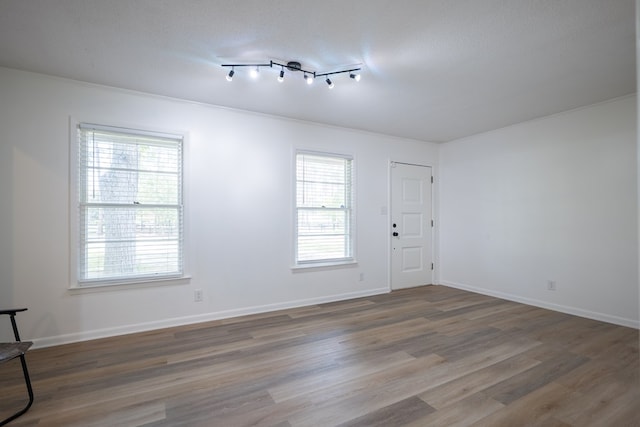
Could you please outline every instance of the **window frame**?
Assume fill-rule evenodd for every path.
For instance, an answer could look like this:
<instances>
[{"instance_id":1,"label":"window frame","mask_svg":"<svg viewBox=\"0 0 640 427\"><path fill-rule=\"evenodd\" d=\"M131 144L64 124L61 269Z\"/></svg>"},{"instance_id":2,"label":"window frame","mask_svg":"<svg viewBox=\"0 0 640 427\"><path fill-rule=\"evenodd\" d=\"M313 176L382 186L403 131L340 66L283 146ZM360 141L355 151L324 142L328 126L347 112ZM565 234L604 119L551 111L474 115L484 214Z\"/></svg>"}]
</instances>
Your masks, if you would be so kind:
<instances>
[{"instance_id":1,"label":"window frame","mask_svg":"<svg viewBox=\"0 0 640 427\"><path fill-rule=\"evenodd\" d=\"M190 279L188 272L187 245L188 241L187 230L187 191L185 178L188 141L188 133L179 131L150 130L139 126L105 124L101 121L81 120L70 117L69 126L70 130L69 135L70 150L69 177L70 234L69 251L69 290L86 290L116 287L120 288L156 285L187 283ZM181 207L181 221L178 242L181 261L178 272L124 276L119 277L82 279L80 270L81 266L82 247L80 239L82 227L80 209L81 202L80 191L81 179L80 148L80 137L81 127L86 127L132 135L149 136L181 140L181 165L179 186L180 196L178 203Z\"/></svg>"},{"instance_id":2,"label":"window frame","mask_svg":"<svg viewBox=\"0 0 640 427\"><path fill-rule=\"evenodd\" d=\"M348 153L342 153L330 151L324 151L304 149L295 149L293 155L293 229L293 264L292 269L306 269L311 268L334 267L357 264L356 253L356 164L355 155ZM297 189L298 185L297 172L298 156L304 154L321 157L336 158L350 161L350 191L348 205L345 209L348 212L346 228L349 230L347 244L350 250L350 256L337 258L308 260L299 260L298 255L298 240L299 235L298 220L298 213L299 211ZM307 211L310 208L302 208Z\"/></svg>"}]
</instances>

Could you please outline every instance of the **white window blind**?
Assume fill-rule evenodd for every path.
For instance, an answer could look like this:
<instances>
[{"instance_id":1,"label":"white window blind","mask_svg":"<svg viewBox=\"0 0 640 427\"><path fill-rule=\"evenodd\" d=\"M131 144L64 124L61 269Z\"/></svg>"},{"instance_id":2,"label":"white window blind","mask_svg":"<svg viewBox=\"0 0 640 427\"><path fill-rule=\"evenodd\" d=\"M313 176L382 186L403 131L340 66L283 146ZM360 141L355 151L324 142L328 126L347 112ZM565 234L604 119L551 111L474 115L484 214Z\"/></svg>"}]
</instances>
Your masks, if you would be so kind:
<instances>
[{"instance_id":1,"label":"white window blind","mask_svg":"<svg viewBox=\"0 0 640 427\"><path fill-rule=\"evenodd\" d=\"M296 264L344 262L353 260L353 232L352 158L342 156L325 154L298 152L296 158Z\"/></svg>"},{"instance_id":2,"label":"white window blind","mask_svg":"<svg viewBox=\"0 0 640 427\"><path fill-rule=\"evenodd\" d=\"M183 142L182 137L158 134L81 123L78 130L78 201L79 217L78 282L113 281L117 282L135 279L173 277L183 275L183 226L182 163Z\"/></svg>"}]
</instances>

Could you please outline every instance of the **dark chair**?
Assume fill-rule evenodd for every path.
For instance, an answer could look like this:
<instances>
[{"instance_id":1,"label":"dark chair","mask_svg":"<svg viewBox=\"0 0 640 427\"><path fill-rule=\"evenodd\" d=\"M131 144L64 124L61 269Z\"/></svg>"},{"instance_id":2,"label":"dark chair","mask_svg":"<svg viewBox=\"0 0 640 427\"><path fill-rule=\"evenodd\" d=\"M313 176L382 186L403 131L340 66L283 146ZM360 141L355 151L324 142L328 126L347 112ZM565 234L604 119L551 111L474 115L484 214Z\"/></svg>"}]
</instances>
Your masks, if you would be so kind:
<instances>
[{"instance_id":1,"label":"dark chair","mask_svg":"<svg viewBox=\"0 0 640 427\"><path fill-rule=\"evenodd\" d=\"M19 357L21 362L24 377L29 397L29 401L26 407L0 422L0 426L2 426L22 415L31 407L34 399L32 387L26 363L25 354L27 350L31 347L33 343L28 341L21 341L20 338L15 318L16 313L28 310L25 308L20 309L0 310L0 315L9 315L10 317L13 330L16 342L6 343L0 343L0 364L4 363Z\"/></svg>"}]
</instances>

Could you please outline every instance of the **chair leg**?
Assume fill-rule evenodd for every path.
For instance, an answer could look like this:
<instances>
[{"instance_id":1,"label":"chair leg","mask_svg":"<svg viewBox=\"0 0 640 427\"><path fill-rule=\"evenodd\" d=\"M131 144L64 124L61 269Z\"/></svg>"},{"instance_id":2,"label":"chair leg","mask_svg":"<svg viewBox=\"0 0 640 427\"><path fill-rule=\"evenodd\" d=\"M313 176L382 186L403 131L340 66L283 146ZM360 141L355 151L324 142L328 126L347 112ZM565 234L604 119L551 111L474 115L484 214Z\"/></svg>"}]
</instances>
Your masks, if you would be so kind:
<instances>
[{"instance_id":1,"label":"chair leg","mask_svg":"<svg viewBox=\"0 0 640 427\"><path fill-rule=\"evenodd\" d=\"M9 417L4 420L0 421L0 426L2 426L17 418L27 412L27 411L31 406L33 402L34 398L31 382L26 363L25 354L19 355L21 363L29 397L29 401L26 407Z\"/></svg>"}]
</instances>

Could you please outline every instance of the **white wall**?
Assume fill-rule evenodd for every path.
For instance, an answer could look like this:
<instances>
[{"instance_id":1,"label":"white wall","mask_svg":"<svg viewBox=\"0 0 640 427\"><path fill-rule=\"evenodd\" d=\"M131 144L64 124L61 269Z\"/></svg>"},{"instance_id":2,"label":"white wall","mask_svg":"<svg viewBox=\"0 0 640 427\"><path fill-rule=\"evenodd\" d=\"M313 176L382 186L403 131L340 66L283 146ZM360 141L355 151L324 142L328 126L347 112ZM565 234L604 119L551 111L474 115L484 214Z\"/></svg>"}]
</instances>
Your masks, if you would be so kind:
<instances>
[{"instance_id":1,"label":"white wall","mask_svg":"<svg viewBox=\"0 0 640 427\"><path fill-rule=\"evenodd\" d=\"M388 202L388 164L390 160L427 164L437 168L437 145L185 102L0 68L0 307L27 306L30 310L19 317L22 334L41 346L267 310L379 293L388 291L388 220L380 211ZM69 174L69 116L79 120L157 130L189 132L186 179L188 194L187 218L190 235L187 250L192 278L190 283L92 292L72 292L67 289L72 279L69 272ZM299 272L292 271L293 153L297 147L354 154L356 160L357 198L357 266ZM205 302L193 303L193 289L203 289Z\"/></svg>"},{"instance_id":2,"label":"white wall","mask_svg":"<svg viewBox=\"0 0 640 427\"><path fill-rule=\"evenodd\" d=\"M631 96L443 144L440 149L440 283L620 324L638 327L638 259L636 153L636 96ZM557 291L547 291L547 280L556 281Z\"/></svg>"},{"instance_id":3,"label":"white wall","mask_svg":"<svg viewBox=\"0 0 640 427\"><path fill-rule=\"evenodd\" d=\"M0 307L27 306L30 310L19 317L22 334L41 346L388 291L388 220L380 211L388 202L388 161L395 160L435 166L437 219L436 272L441 283L621 324L638 326L638 280L635 97L628 97L460 140L438 145L180 101L0 68ZM187 166L190 283L92 292L69 292L69 116L79 120L170 131L189 131ZM358 266L300 272L292 272L292 152L297 147L355 154L357 172ZM205 302L193 303L193 289L204 289ZM549 278L558 284L555 293L545 290ZM8 337L7 325L0 325L0 340Z\"/></svg>"}]
</instances>

